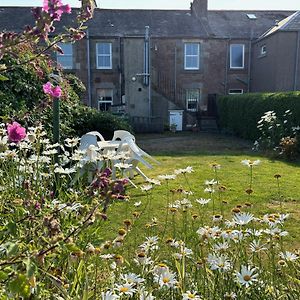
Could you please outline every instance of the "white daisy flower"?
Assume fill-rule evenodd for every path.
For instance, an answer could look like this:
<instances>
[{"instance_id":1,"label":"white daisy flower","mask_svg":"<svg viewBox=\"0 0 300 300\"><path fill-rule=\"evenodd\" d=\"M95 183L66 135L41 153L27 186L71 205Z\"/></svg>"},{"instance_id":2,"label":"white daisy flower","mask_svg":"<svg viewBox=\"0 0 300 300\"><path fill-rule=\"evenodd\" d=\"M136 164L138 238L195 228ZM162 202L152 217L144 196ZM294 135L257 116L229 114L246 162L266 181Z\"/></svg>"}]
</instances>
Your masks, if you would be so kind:
<instances>
[{"instance_id":1,"label":"white daisy flower","mask_svg":"<svg viewBox=\"0 0 300 300\"><path fill-rule=\"evenodd\" d=\"M207 199L202 198L194 200L201 205L203 206L207 204L211 201L211 199Z\"/></svg>"},{"instance_id":2,"label":"white daisy flower","mask_svg":"<svg viewBox=\"0 0 300 300\"><path fill-rule=\"evenodd\" d=\"M163 180L172 180L176 179L176 175L175 174L171 174L169 175L160 175L159 174L158 179Z\"/></svg>"},{"instance_id":3,"label":"white daisy flower","mask_svg":"<svg viewBox=\"0 0 300 300\"><path fill-rule=\"evenodd\" d=\"M241 163L246 166L251 167L261 164L259 163L262 161L258 160L252 161L248 159L244 159L246 160L242 160Z\"/></svg>"},{"instance_id":4,"label":"white daisy flower","mask_svg":"<svg viewBox=\"0 0 300 300\"><path fill-rule=\"evenodd\" d=\"M236 278L238 282L239 283L247 288L251 285L258 281L257 276L258 278L258 274L256 272L256 268L252 268L249 266L244 266L244 264L241 268L241 272L236 272Z\"/></svg>"},{"instance_id":5,"label":"white daisy flower","mask_svg":"<svg viewBox=\"0 0 300 300\"><path fill-rule=\"evenodd\" d=\"M102 298L100 299L105 300L115 300L121 298L118 295L114 294L110 291L105 291L107 292L102 292Z\"/></svg>"},{"instance_id":6,"label":"white daisy flower","mask_svg":"<svg viewBox=\"0 0 300 300\"><path fill-rule=\"evenodd\" d=\"M223 255L218 255L220 256L213 254L209 254L207 260L207 261L210 266L211 271L212 270L227 271L231 269L231 263L227 256Z\"/></svg>"},{"instance_id":7,"label":"white daisy flower","mask_svg":"<svg viewBox=\"0 0 300 300\"><path fill-rule=\"evenodd\" d=\"M154 279L155 282L158 283L161 288L165 287L170 288L174 288L177 283L177 281L174 273L173 273L169 271L166 271L159 275L155 274Z\"/></svg>"},{"instance_id":8,"label":"white daisy flower","mask_svg":"<svg viewBox=\"0 0 300 300\"><path fill-rule=\"evenodd\" d=\"M142 203L140 200L139 202L135 202L134 205L135 207L139 207Z\"/></svg>"},{"instance_id":9,"label":"white daisy flower","mask_svg":"<svg viewBox=\"0 0 300 300\"><path fill-rule=\"evenodd\" d=\"M249 244L250 251L254 253L257 253L258 252L267 250L267 247L266 249L265 244L261 244L260 240L255 240Z\"/></svg>"},{"instance_id":10,"label":"white daisy flower","mask_svg":"<svg viewBox=\"0 0 300 300\"><path fill-rule=\"evenodd\" d=\"M182 294L182 300L188 300L197 299L201 299L199 295L197 295L197 292L193 291L188 291Z\"/></svg>"},{"instance_id":11,"label":"white daisy flower","mask_svg":"<svg viewBox=\"0 0 300 300\"><path fill-rule=\"evenodd\" d=\"M237 213L239 214L235 214L233 220L234 218L234 220L237 225L241 225L242 226L248 224L250 222L254 219L254 216L252 214L248 213Z\"/></svg>"},{"instance_id":12,"label":"white daisy flower","mask_svg":"<svg viewBox=\"0 0 300 300\"><path fill-rule=\"evenodd\" d=\"M140 187L142 191L146 191L146 192L152 189L154 187L150 184L145 184Z\"/></svg>"},{"instance_id":13,"label":"white daisy flower","mask_svg":"<svg viewBox=\"0 0 300 300\"><path fill-rule=\"evenodd\" d=\"M130 273L128 274L121 274L121 279L130 284L140 284L144 282L146 280L142 278L138 275L134 273Z\"/></svg>"},{"instance_id":14,"label":"white daisy flower","mask_svg":"<svg viewBox=\"0 0 300 300\"><path fill-rule=\"evenodd\" d=\"M279 254L281 258L291 262L296 261L299 257L299 256L291 252L287 251L283 252L282 252Z\"/></svg>"},{"instance_id":15,"label":"white daisy flower","mask_svg":"<svg viewBox=\"0 0 300 300\"><path fill-rule=\"evenodd\" d=\"M123 295L132 297L133 295L137 290L134 288L132 283L125 283L123 284L116 284L115 291L117 291L121 297L122 295L123 297Z\"/></svg>"}]
</instances>

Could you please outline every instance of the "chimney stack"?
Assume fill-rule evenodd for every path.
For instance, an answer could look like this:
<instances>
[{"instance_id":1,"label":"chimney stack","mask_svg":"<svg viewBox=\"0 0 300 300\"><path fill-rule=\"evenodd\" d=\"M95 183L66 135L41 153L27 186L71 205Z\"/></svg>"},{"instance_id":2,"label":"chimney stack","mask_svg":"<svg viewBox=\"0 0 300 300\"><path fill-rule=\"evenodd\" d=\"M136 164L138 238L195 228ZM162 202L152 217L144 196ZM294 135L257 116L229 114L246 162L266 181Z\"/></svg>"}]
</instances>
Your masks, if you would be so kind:
<instances>
[{"instance_id":1,"label":"chimney stack","mask_svg":"<svg viewBox=\"0 0 300 300\"><path fill-rule=\"evenodd\" d=\"M198 17L207 17L208 4L208 0L193 0L193 2L191 4L191 10L192 14L194 14Z\"/></svg>"}]
</instances>

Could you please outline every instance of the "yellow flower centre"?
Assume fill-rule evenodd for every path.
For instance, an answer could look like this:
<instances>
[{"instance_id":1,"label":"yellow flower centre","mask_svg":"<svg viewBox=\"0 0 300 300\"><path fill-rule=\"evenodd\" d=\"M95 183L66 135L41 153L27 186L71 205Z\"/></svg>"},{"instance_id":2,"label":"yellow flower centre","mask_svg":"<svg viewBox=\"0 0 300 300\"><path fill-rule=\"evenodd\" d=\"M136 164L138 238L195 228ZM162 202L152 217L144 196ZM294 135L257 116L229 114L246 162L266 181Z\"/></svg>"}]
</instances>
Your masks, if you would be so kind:
<instances>
[{"instance_id":1,"label":"yellow flower centre","mask_svg":"<svg viewBox=\"0 0 300 300\"><path fill-rule=\"evenodd\" d=\"M189 300L190 299L194 299L195 297L195 295L190 293L188 295Z\"/></svg>"},{"instance_id":2,"label":"yellow flower centre","mask_svg":"<svg viewBox=\"0 0 300 300\"><path fill-rule=\"evenodd\" d=\"M127 287L121 287L120 290L120 292L124 292L122 293L128 292L129 288Z\"/></svg>"},{"instance_id":3,"label":"yellow flower centre","mask_svg":"<svg viewBox=\"0 0 300 300\"><path fill-rule=\"evenodd\" d=\"M170 279L167 277L163 277L162 281L164 282L162 283L166 283L165 284L170 282Z\"/></svg>"},{"instance_id":4,"label":"yellow flower centre","mask_svg":"<svg viewBox=\"0 0 300 300\"><path fill-rule=\"evenodd\" d=\"M249 280L250 282L251 278L249 275L245 275L243 278L244 280L248 282Z\"/></svg>"}]
</instances>

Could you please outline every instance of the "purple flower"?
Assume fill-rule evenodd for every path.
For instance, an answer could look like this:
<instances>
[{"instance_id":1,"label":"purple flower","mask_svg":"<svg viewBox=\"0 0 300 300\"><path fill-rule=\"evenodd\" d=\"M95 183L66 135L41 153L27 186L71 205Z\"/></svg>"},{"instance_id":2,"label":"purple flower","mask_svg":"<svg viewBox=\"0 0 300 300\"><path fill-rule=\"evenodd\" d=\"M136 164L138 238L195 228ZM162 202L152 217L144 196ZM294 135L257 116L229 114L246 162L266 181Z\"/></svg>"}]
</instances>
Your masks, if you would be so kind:
<instances>
[{"instance_id":1,"label":"purple flower","mask_svg":"<svg viewBox=\"0 0 300 300\"><path fill-rule=\"evenodd\" d=\"M43 85L43 90L45 94L49 94L51 97L56 98L60 98L62 93L62 91L60 87L61 86L51 86L53 85L49 82L47 82L47 83Z\"/></svg>"},{"instance_id":2,"label":"purple flower","mask_svg":"<svg viewBox=\"0 0 300 300\"><path fill-rule=\"evenodd\" d=\"M17 122L13 122L13 123L8 125L7 127L8 137L9 141L17 143L23 140L26 136L26 129L23 127L18 123Z\"/></svg>"}]
</instances>

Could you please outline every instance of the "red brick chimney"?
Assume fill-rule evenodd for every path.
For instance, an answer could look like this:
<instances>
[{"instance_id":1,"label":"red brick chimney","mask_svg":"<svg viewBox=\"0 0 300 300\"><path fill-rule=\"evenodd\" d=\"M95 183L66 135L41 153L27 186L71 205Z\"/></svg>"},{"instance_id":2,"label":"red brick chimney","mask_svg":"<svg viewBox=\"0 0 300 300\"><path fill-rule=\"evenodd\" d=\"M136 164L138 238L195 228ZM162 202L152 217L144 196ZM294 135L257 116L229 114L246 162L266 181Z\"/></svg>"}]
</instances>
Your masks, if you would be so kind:
<instances>
[{"instance_id":1,"label":"red brick chimney","mask_svg":"<svg viewBox=\"0 0 300 300\"><path fill-rule=\"evenodd\" d=\"M192 14L194 14L198 17L207 17L208 4L208 0L193 0L193 2L191 4L191 10Z\"/></svg>"}]
</instances>

